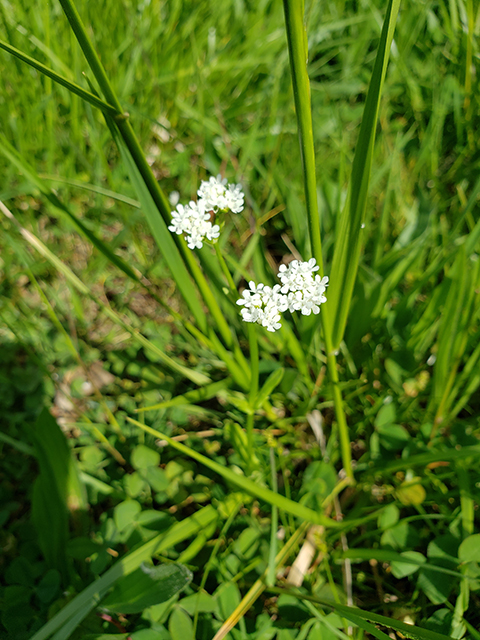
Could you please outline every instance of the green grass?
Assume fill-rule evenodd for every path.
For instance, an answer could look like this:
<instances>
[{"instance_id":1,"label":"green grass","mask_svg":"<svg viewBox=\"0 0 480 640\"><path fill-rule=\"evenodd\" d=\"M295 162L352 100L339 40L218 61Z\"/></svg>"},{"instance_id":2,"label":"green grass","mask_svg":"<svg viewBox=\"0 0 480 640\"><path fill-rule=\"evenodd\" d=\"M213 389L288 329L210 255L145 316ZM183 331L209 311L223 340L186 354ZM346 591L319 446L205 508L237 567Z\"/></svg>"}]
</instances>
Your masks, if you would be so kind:
<instances>
[{"instance_id":1,"label":"green grass","mask_svg":"<svg viewBox=\"0 0 480 640\"><path fill-rule=\"evenodd\" d=\"M381 638L413 621L419 638L479 638L478 461L480 429L479 244L477 131L480 125L478 73L480 12L473 0L402 2L381 97L374 145L368 150L375 118L361 117L376 110L366 98L379 45L386 4L373 0L305 2L313 127L309 190L305 193L282 2L234 0L205 2L106 0L100 3L79 2L77 7L115 94L143 148L154 179L136 152L126 124L109 120L122 157L100 110L10 54L1 51L0 123L2 140L0 196L19 224L42 242L20 235L13 220L0 213L0 417L7 426L0 436L0 458L4 467L0 511L4 555L0 580L1 623L8 640L55 637L212 638L232 616L231 638ZM281 333L247 332L227 294L223 272L209 246L199 251L199 263L162 229L169 210L163 194L179 191L182 203L195 196L200 180L220 172L245 186L246 212L227 222L219 243L237 288L249 279L273 284L276 265L293 251L309 259L313 212L318 201L324 271L331 279L333 345L339 352L327 364L328 324L321 334L312 318L293 318ZM0 0L0 38L78 86L118 108L89 68L58 2L39 9L28 2ZM126 574L152 558L160 564L183 562L192 572L192 582L169 592L170 600L126 615L96 605L95 583L101 597ZM286 590L280 570L293 564L306 529L301 518L329 525L341 513L343 525L309 530L318 555L301 591ZM350 440L355 486L338 483L347 445ZM63 448L61 431L42 422L42 406L52 407L70 446ZM186 437L183 445L157 447L157 438ZM60 479L64 468L73 469L74 489ZM249 359L259 342L258 378ZM371 159L370 183L366 193L360 183ZM57 454L34 439L42 430ZM48 535L54 521L66 545Z\"/></svg>"}]
</instances>

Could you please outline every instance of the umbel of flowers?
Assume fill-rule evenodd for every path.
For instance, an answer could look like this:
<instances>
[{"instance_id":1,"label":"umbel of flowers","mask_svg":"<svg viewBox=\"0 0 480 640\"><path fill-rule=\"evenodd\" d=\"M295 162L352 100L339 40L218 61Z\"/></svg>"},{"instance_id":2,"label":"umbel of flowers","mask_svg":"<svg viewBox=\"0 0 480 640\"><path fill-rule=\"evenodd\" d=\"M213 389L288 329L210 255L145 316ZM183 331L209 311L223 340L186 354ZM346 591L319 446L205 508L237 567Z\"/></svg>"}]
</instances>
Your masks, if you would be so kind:
<instances>
[{"instance_id":1,"label":"umbel of flowers","mask_svg":"<svg viewBox=\"0 0 480 640\"><path fill-rule=\"evenodd\" d=\"M204 240L213 241L219 237L220 231L220 225L212 222L217 214L226 212L239 213L244 209L244 195L239 184L227 184L227 179L222 179L220 174L216 178L212 177L207 181L202 181L201 185L197 192L199 198L197 202L191 201L186 205L178 204L175 211L171 212L172 222L168 230L179 235L183 234L190 249L202 248Z\"/></svg>"},{"instance_id":2,"label":"umbel of flowers","mask_svg":"<svg viewBox=\"0 0 480 640\"><path fill-rule=\"evenodd\" d=\"M281 327L281 314L287 310L291 312L300 311L303 315L318 314L322 303L326 302L325 290L328 285L328 277L321 277L315 273L319 268L314 257L306 262L294 260L287 265L281 264L277 276L282 283L271 287L262 284L256 285L253 281L249 281L249 288L244 290L237 304L243 307L241 311L242 319L247 322L255 322L263 326L269 331L274 332Z\"/></svg>"}]
</instances>

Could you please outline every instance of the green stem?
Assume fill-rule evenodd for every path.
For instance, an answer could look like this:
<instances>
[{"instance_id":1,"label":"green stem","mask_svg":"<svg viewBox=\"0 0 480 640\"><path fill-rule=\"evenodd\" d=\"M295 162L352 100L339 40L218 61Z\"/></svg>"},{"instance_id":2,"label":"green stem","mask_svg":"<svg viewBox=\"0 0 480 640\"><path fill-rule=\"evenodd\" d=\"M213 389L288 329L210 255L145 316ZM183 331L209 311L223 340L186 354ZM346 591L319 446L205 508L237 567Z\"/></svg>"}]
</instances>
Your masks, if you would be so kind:
<instances>
[{"instance_id":1,"label":"green stem","mask_svg":"<svg viewBox=\"0 0 480 640\"><path fill-rule=\"evenodd\" d=\"M252 409L252 413L247 415L247 422L246 426L249 457L249 461L254 460L254 440L253 436L254 422L254 414L253 410L258 392L259 382L259 354L256 327L256 324L248 323L248 332L250 352L250 368L251 374L249 396L249 402Z\"/></svg>"},{"instance_id":2,"label":"green stem","mask_svg":"<svg viewBox=\"0 0 480 640\"><path fill-rule=\"evenodd\" d=\"M315 157L311 108L310 85L307 69L308 45L303 21L304 15L304 3L297 0L284 0L284 7L289 54L298 126L306 196L306 204L310 238L311 252L318 264L320 276L324 275L319 213L317 200ZM322 321L328 369L333 389L334 403L337 420L343 466L347 476L352 483L354 480L351 459L350 440L339 381L335 352L333 348L331 324L328 311L322 310Z\"/></svg>"},{"instance_id":3,"label":"green stem","mask_svg":"<svg viewBox=\"0 0 480 640\"><path fill-rule=\"evenodd\" d=\"M107 100L119 113L114 117L114 121L133 158L136 165L160 213L169 225L171 220L169 202L158 184L148 163L133 129L128 119L128 114L124 113L117 96L107 76L104 68L91 42L75 6L72 0L59 0L101 90ZM229 348L234 344L232 333L212 292L193 254L188 248L184 240L175 234L175 241L201 293L203 298L216 322L223 340ZM196 318L202 331L206 331L206 322L199 322L200 318Z\"/></svg>"},{"instance_id":4,"label":"green stem","mask_svg":"<svg viewBox=\"0 0 480 640\"><path fill-rule=\"evenodd\" d=\"M223 273L227 281L229 287L232 294L239 298L239 293L232 276L229 270L222 253L219 245L217 241L214 245L217 258L221 267Z\"/></svg>"}]
</instances>

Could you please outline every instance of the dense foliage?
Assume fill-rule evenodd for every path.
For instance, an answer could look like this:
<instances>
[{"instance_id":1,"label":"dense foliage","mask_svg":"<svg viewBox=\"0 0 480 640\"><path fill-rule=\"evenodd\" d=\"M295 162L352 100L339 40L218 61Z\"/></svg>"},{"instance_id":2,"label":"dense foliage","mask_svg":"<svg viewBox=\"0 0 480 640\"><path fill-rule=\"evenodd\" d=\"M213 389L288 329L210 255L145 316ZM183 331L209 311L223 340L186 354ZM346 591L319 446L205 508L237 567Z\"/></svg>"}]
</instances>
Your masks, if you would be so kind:
<instances>
[{"instance_id":1,"label":"dense foliage","mask_svg":"<svg viewBox=\"0 0 480 640\"><path fill-rule=\"evenodd\" d=\"M252 280L273 286L280 265L312 256L312 239L282 2L269 0L77 2L77 8L127 118L122 120L84 55L63 10L71 1L44 3L0 0L2 80L0 95L1 236L0 241L0 411L1 637L10 640L51 638L161 640L222 637L290 640L377 637L480 638L480 536L478 526L480 407L480 279L478 202L480 191L478 144L480 8L471 0L405 0L390 28L395 29L377 120L365 96L375 80L387 4L376 0L307 2L305 9L323 269L331 282L320 315L285 314L283 330L273 333L243 323L234 296ZM167 193L188 203L204 180L219 173L245 190L245 211L225 219L217 247L190 251L159 224ZM12 53L13 46L89 93L89 103ZM121 127L130 121L161 191L153 190ZM336 353L329 353L319 320L330 301L335 318L346 317L330 330ZM365 213L354 208L352 165L368 187ZM353 288L351 303L335 281L341 265ZM340 256L357 232L359 254ZM342 444L342 415L348 426L347 452ZM345 228L358 212L361 232ZM200 291L202 273L209 291ZM256 386L255 344L259 354Z\"/></svg>"}]
</instances>

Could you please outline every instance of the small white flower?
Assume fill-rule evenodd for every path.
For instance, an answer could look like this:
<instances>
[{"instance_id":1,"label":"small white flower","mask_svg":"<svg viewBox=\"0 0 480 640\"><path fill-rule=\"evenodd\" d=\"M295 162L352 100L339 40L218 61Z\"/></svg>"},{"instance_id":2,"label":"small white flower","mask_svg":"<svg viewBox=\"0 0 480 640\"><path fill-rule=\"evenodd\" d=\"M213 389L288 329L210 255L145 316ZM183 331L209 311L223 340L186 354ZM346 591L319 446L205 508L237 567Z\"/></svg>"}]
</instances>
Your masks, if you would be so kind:
<instances>
[{"instance_id":1,"label":"small white flower","mask_svg":"<svg viewBox=\"0 0 480 640\"><path fill-rule=\"evenodd\" d=\"M214 213L230 211L237 214L244 209L244 195L239 184L227 184L227 179L222 179L220 174L215 177L210 177L208 181L203 181L197 193L200 199L196 202L190 201L188 205L178 204L178 192L172 192L170 199L172 205L177 205L176 210L171 212L172 220L168 228L172 232L179 235L183 234L190 249L201 248L205 239L212 241L216 240L220 234L220 224L213 224Z\"/></svg>"},{"instance_id":2,"label":"small white flower","mask_svg":"<svg viewBox=\"0 0 480 640\"><path fill-rule=\"evenodd\" d=\"M208 181L202 181L197 193L200 199L204 201L206 210L216 212L220 210L229 210L234 213L240 213L244 207L244 195L239 184L227 184L227 179L222 179L220 174L215 177L210 177Z\"/></svg>"},{"instance_id":3,"label":"small white flower","mask_svg":"<svg viewBox=\"0 0 480 640\"><path fill-rule=\"evenodd\" d=\"M226 206L231 212L236 214L241 212L244 208L244 194L241 190L241 184L229 184L227 189L224 195Z\"/></svg>"},{"instance_id":4,"label":"small white flower","mask_svg":"<svg viewBox=\"0 0 480 640\"><path fill-rule=\"evenodd\" d=\"M237 300L237 304L243 306L241 311L242 319L247 322L256 322L273 332L281 327L281 314L287 310L291 312L300 311L304 315L318 314L322 303L326 302L325 290L328 285L328 277L322 277L314 274L319 268L314 258L306 262L293 261L287 266L282 264L279 269L278 276L282 284L277 284L273 288L262 284L256 285L253 281L249 281L249 288L242 291L242 298Z\"/></svg>"}]
</instances>

